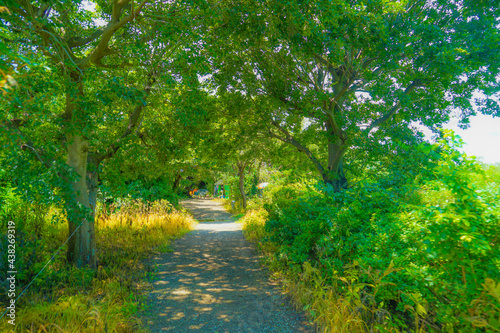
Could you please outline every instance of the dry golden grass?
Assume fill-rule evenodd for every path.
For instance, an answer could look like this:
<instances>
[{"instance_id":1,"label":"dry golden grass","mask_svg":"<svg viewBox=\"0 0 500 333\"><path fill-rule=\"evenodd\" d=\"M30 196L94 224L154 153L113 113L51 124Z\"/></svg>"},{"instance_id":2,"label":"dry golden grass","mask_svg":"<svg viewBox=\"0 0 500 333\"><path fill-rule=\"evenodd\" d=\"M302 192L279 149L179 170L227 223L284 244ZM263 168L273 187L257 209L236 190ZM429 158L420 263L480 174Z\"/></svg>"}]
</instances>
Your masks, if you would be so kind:
<instances>
[{"instance_id":1,"label":"dry golden grass","mask_svg":"<svg viewBox=\"0 0 500 333\"><path fill-rule=\"evenodd\" d=\"M172 239L189 231L194 226L194 220L188 215L174 210L168 202L162 201L146 204L134 201L119 211L109 215L102 212L96 217L96 238L99 266L97 272L83 269L67 268L62 262L51 264L52 276L62 279L56 290L51 291L51 296L46 296L47 291L33 285L30 289L30 293L24 296L23 304L16 313L16 324L14 328L4 320L0 323L0 331L6 332L144 332L140 320L134 315L144 308L144 295L149 286L148 280L154 270L147 262L148 256L155 252L168 251ZM61 235L68 232L63 228L57 228L57 235L47 235L47 237L59 239Z\"/></svg>"},{"instance_id":2,"label":"dry golden grass","mask_svg":"<svg viewBox=\"0 0 500 333\"><path fill-rule=\"evenodd\" d=\"M366 325L359 314L353 308L350 302L340 297L331 286L326 286L318 270L306 264L304 267L304 271L299 277L288 274L288 277L283 278L285 292L290 296L295 307L299 310L305 310L307 314L311 316L319 332L327 333L332 332L346 333L367 332Z\"/></svg>"},{"instance_id":3,"label":"dry golden grass","mask_svg":"<svg viewBox=\"0 0 500 333\"><path fill-rule=\"evenodd\" d=\"M113 246L120 246L126 248L135 248L140 247L139 253L149 252L148 250L160 245L165 245L171 238L177 237L193 228L194 221L191 217L178 211L173 210L168 202L159 201L151 205L148 205L136 202L109 216L100 215L97 219L97 241L101 240L101 244ZM109 244L109 237L115 240Z\"/></svg>"},{"instance_id":4,"label":"dry golden grass","mask_svg":"<svg viewBox=\"0 0 500 333\"><path fill-rule=\"evenodd\" d=\"M266 222L267 216L267 212L262 209L258 210L252 210L248 211L246 215L239 221L243 223L243 231L246 238L250 241L254 243L258 243L265 235L264 226Z\"/></svg>"}]
</instances>

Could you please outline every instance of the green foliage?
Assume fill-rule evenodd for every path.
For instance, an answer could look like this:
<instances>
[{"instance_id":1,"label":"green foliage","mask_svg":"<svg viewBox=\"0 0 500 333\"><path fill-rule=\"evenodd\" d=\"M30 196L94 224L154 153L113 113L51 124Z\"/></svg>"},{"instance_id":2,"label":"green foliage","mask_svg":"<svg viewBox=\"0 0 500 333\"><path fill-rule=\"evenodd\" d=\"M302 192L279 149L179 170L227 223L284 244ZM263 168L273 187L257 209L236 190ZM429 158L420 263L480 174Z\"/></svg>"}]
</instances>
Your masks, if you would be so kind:
<instances>
[{"instance_id":1,"label":"green foliage","mask_svg":"<svg viewBox=\"0 0 500 333\"><path fill-rule=\"evenodd\" d=\"M54 230L59 231L62 229L61 223L64 219L60 211L52 207L35 202L27 202L21 199L12 188L0 188L0 227L2 231L0 239L0 248L7 249L7 225L9 221L15 221L16 249L16 267L18 272L17 277L20 285L26 285L40 270L56 249L56 245L62 243L60 237L56 236ZM0 264L2 278L6 278L7 266L7 251L1 251ZM61 254L57 258L62 259ZM47 291L51 286L47 285Z\"/></svg>"},{"instance_id":2,"label":"green foliage","mask_svg":"<svg viewBox=\"0 0 500 333\"><path fill-rule=\"evenodd\" d=\"M296 184L287 186L277 186L271 189L269 195L273 200L263 205L269 215L269 220L266 224L266 231L270 234L269 241L280 244L280 251L278 254L281 258L294 264L301 264L306 261L316 258L316 242L330 227L331 223L320 198L312 197L305 187Z\"/></svg>"},{"instance_id":3,"label":"green foliage","mask_svg":"<svg viewBox=\"0 0 500 333\"><path fill-rule=\"evenodd\" d=\"M105 181L101 189L101 195L103 200L108 200L115 201L115 198L128 198L131 200L140 199L146 202L152 202L158 200L166 200L176 205L178 204L178 196L173 192L171 181L165 178L160 178L158 179L138 179L131 181L126 181L124 184L123 179L116 181Z\"/></svg>"},{"instance_id":4,"label":"green foliage","mask_svg":"<svg viewBox=\"0 0 500 333\"><path fill-rule=\"evenodd\" d=\"M357 188L335 193L328 187L297 184L273 187L263 196L267 219L264 233L258 218L251 218L247 228L251 238L274 250L275 266L299 276L306 264L318 269L323 283L332 288L339 297L349 301L353 308L360 308L359 313L368 326L377 329L396 327L404 330L481 332L483 328L498 329L499 303L495 288L500 279L499 208L498 199L498 188L490 187L487 182L499 183L498 170L494 168L484 170L475 162L459 152L460 140L446 132L439 144L429 148L422 146L426 154L433 155L432 160L428 177L398 186L386 187L387 182L378 183L367 180L358 184Z\"/></svg>"},{"instance_id":5,"label":"green foliage","mask_svg":"<svg viewBox=\"0 0 500 333\"><path fill-rule=\"evenodd\" d=\"M300 279L315 279L312 289L321 294L325 286L342 295L341 308L358 311L371 328L391 327L418 330L498 330L498 303L500 172L498 166L483 170L455 150L458 140L447 135L439 147L427 145L413 124L420 123L433 130L449 120L452 110L459 109L462 125L476 112L499 115L498 91L499 55L498 4L494 1L298 1L174 2L95 1L96 11L76 0L60 2L14 1L0 7L0 180L1 228L10 219L19 224L21 282L28 281L63 239L68 229L57 221L80 225L85 212L88 221L97 205L99 213L110 214L106 208L113 200L120 232L135 226L129 211L154 212L161 217L177 203L176 188L209 178L208 185L222 178L231 184L231 199L245 198L259 180L271 183L261 198L256 195L250 205L265 203L264 209L246 219L248 237L276 253L275 265L292 269ZM62 255L44 277L43 295L59 281L76 285L88 284L92 273L67 267ZM117 293L126 303L119 315L128 316L138 309L127 289ZM101 254L101 261L111 263L120 252L111 246L110 255ZM68 313L84 308L86 298L77 298ZM329 186L308 183L313 172ZM93 247L91 232L78 235ZM148 238L147 229L137 229L145 244ZM238 175L246 177L240 193ZM268 174L257 171L265 161ZM62 307L75 299L62 297ZM81 322L99 320L90 315ZM74 262L90 259L83 255ZM377 315L389 311L393 316ZM114 289L106 285L104 293Z\"/></svg>"},{"instance_id":6,"label":"green foliage","mask_svg":"<svg viewBox=\"0 0 500 333\"><path fill-rule=\"evenodd\" d=\"M487 201L481 197L473 183L475 177L484 177L484 171L474 161L467 158L456 150L462 143L450 133L445 133L441 146L441 160L436 168L436 180L428 183L427 186L447 190L449 194L444 202L439 197L426 199L434 200L434 204L410 211L409 220L425 227L420 234L422 241L422 249L425 253L426 265L421 264L413 273L428 282L424 285L434 294L426 296L430 302L444 302L444 299L453 299L455 309L435 307L436 314L444 326L456 326L474 329L466 324L471 321L473 326L477 326L473 319L482 315L488 315L490 328L496 326L495 311L483 314L475 307L470 307L477 298L481 298L479 293L485 289L480 286L489 279L500 280L500 251L498 235L500 230L500 212L497 201ZM468 315L462 312L468 308Z\"/></svg>"}]
</instances>

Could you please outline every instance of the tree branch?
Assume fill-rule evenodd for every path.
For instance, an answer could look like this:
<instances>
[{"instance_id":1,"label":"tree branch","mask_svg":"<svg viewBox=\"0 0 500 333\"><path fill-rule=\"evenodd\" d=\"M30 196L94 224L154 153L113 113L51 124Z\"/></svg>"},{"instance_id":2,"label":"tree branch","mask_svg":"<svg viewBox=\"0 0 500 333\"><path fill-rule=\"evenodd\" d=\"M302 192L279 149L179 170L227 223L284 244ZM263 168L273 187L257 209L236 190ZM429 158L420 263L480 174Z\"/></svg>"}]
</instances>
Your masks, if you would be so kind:
<instances>
[{"instance_id":1,"label":"tree branch","mask_svg":"<svg viewBox=\"0 0 500 333\"><path fill-rule=\"evenodd\" d=\"M284 142L292 145L297 148L300 152L304 153L315 165L319 172L323 175L324 173L324 169L320 161L314 156L310 150L295 139L288 131L278 124L275 120L271 120L271 122L278 130L284 134L284 136L281 136L274 133L269 129L268 133L272 137Z\"/></svg>"},{"instance_id":2,"label":"tree branch","mask_svg":"<svg viewBox=\"0 0 500 333\"><path fill-rule=\"evenodd\" d=\"M37 15L39 17L46 17L49 13L51 8L50 7L50 3L47 3L43 4L38 8Z\"/></svg>"},{"instance_id":3,"label":"tree branch","mask_svg":"<svg viewBox=\"0 0 500 333\"><path fill-rule=\"evenodd\" d=\"M84 38L70 38L70 39L66 41L68 45L70 48L75 47L80 47L85 45L93 41L97 38L102 35L103 31L104 30L97 30L89 36Z\"/></svg>"},{"instance_id":4,"label":"tree branch","mask_svg":"<svg viewBox=\"0 0 500 333\"><path fill-rule=\"evenodd\" d=\"M47 153L44 149L38 148L35 145L21 130L19 127L23 125L19 122L14 120L8 120L0 125L5 128L9 132L13 130L16 132L17 136L21 139L22 143L20 147L23 150L29 149L29 150L46 168L50 168L54 159L47 157Z\"/></svg>"},{"instance_id":5,"label":"tree branch","mask_svg":"<svg viewBox=\"0 0 500 333\"><path fill-rule=\"evenodd\" d=\"M106 148L104 152L93 157L97 163L101 163L104 159L111 158L121 147L123 140L127 138L134 130L138 126L141 116L143 109L147 106L143 103L142 103L134 108L133 112L129 114L128 124L119 138L107 148ZM147 82L144 91L146 99L149 95L156 80L155 72L151 71L148 75Z\"/></svg>"},{"instance_id":6,"label":"tree branch","mask_svg":"<svg viewBox=\"0 0 500 333\"><path fill-rule=\"evenodd\" d=\"M367 134L371 132L371 130L383 124L389 120L393 115L395 115L400 107L400 101L397 101L395 105L385 114L379 118L375 120L368 126L366 130L365 130ZM407 95L411 93L416 87L421 86L421 84L420 80L415 80L404 90L404 95Z\"/></svg>"},{"instance_id":7,"label":"tree branch","mask_svg":"<svg viewBox=\"0 0 500 333\"><path fill-rule=\"evenodd\" d=\"M115 0L113 6L113 12L112 19L104 29L102 32L100 40L98 44L90 54L85 59L81 61L80 66L82 68L88 67L92 63L99 63L100 59L106 56L106 51L109 47L109 42L113 36L116 32L118 30L131 20L135 18L139 14L143 7L149 0L142 0L135 10L131 10L131 13L127 16L120 20L120 17L124 8L130 1L130 0L119 1Z\"/></svg>"}]
</instances>

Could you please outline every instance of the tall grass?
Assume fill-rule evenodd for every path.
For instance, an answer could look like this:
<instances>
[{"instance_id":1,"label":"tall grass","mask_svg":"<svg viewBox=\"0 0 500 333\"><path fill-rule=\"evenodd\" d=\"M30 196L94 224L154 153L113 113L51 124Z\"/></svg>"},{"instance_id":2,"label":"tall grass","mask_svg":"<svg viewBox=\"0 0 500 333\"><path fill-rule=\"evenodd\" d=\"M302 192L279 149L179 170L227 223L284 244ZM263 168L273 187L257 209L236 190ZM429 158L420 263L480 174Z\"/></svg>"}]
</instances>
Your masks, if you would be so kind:
<instances>
[{"instance_id":1,"label":"tall grass","mask_svg":"<svg viewBox=\"0 0 500 333\"><path fill-rule=\"evenodd\" d=\"M335 288L326 284L319 270L305 263L303 272L298 275L282 273L282 279L285 292L291 296L292 302L297 310L304 310L313 320L316 326L318 332L328 333L330 332L347 333L366 332L366 325L361 314L351 301L341 296ZM361 307L361 302L357 305Z\"/></svg>"},{"instance_id":2,"label":"tall grass","mask_svg":"<svg viewBox=\"0 0 500 333\"><path fill-rule=\"evenodd\" d=\"M148 281L155 270L147 260L152 253L168 251L172 238L178 237L190 230L193 224L193 218L174 209L168 201L156 201L152 203L145 203L138 201L128 201L117 210L111 212L100 207L96 220L96 241L98 249L98 270L78 269L67 265L63 255L56 258L19 301L16 316L16 326L12 327L4 318L0 323L0 331L4 332L145 332L140 319L135 315L141 310L145 309L145 295L150 285ZM45 246L43 258L50 256L50 252L59 246L68 234L64 223L44 229L39 242ZM55 244L50 245L42 242L47 239L58 240ZM1 304L0 311L5 311L5 304Z\"/></svg>"},{"instance_id":3,"label":"tall grass","mask_svg":"<svg viewBox=\"0 0 500 333\"><path fill-rule=\"evenodd\" d=\"M99 258L101 265L107 265L106 260L115 260L115 257L110 257L108 253L114 253L116 248L120 248L124 252L127 260L139 260L152 253L158 247L163 250L167 248L172 238L180 236L191 229L194 221L191 217L179 211L175 210L168 201L161 200L150 203L144 203L140 200L133 200L121 207L110 215L104 214L100 214L96 220L97 234L97 241L99 245Z\"/></svg>"}]
</instances>

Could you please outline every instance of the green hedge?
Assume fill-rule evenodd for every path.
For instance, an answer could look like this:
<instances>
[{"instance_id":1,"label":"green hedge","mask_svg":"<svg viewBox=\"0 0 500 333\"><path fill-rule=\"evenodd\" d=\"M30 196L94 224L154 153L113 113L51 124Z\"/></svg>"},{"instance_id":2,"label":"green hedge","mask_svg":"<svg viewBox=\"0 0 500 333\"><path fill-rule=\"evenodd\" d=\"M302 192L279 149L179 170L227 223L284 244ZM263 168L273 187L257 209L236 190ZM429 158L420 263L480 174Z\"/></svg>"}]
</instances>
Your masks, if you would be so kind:
<instances>
[{"instance_id":1,"label":"green hedge","mask_svg":"<svg viewBox=\"0 0 500 333\"><path fill-rule=\"evenodd\" d=\"M298 184L274 187L266 194L264 207L269 217L265 227L267 235L264 241L276 245L276 260L282 268L299 272L306 262L320 269L324 278L345 297L359 304L367 314L383 309L387 314L384 324L406 330L480 332L500 330L500 233L499 168L485 172L475 163L445 144L439 147L440 161L433 171L433 178L396 188L385 188L375 182L366 181L355 188L339 193L334 193L320 186L315 187ZM367 325L375 326L373 316L366 315Z\"/></svg>"}]
</instances>

